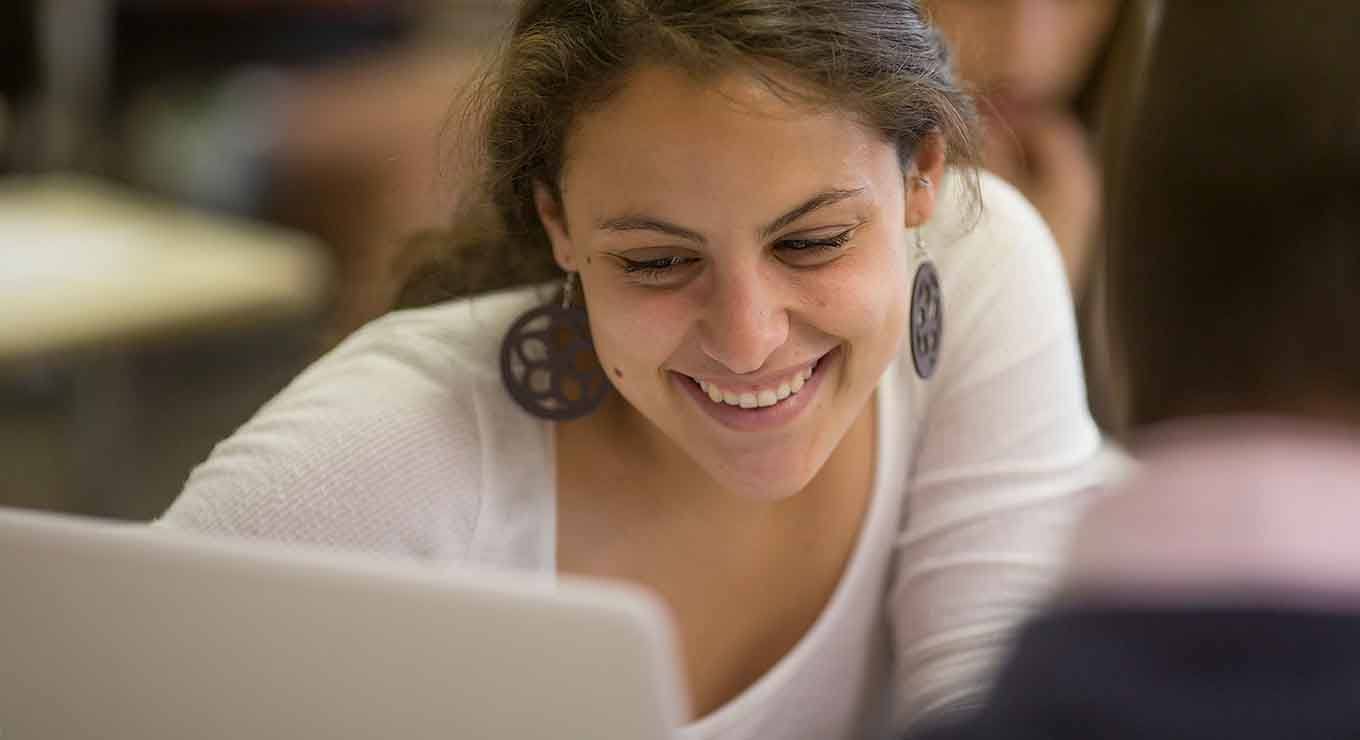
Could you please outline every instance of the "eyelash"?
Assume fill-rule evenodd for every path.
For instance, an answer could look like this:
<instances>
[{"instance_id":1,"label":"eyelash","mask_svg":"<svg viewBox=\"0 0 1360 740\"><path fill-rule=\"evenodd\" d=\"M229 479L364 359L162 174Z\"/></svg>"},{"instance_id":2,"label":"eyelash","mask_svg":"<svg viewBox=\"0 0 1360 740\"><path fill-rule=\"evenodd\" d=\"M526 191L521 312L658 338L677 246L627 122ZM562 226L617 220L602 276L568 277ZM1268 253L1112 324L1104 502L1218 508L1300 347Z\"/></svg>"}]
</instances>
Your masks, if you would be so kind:
<instances>
[{"instance_id":1,"label":"eyelash","mask_svg":"<svg viewBox=\"0 0 1360 740\"><path fill-rule=\"evenodd\" d=\"M794 251L814 251L818 252L838 249L844 246L851 238L853 229L849 229L834 236L823 239L789 239L776 243ZM795 244L800 246L794 247Z\"/></svg>"},{"instance_id":2,"label":"eyelash","mask_svg":"<svg viewBox=\"0 0 1360 740\"><path fill-rule=\"evenodd\" d=\"M620 257L619 258L625 273L645 277L659 275L676 266L693 262L696 258L670 257L645 261L635 261Z\"/></svg>"},{"instance_id":3,"label":"eyelash","mask_svg":"<svg viewBox=\"0 0 1360 740\"><path fill-rule=\"evenodd\" d=\"M643 281L660 278L673 268L694 262L697 258L677 257L668 257L655 260L635 261L619 256L618 258L625 274ZM842 248L852 238L854 229L848 229L832 237L821 239L786 239L776 243L776 248L787 249L796 252L819 252L830 251Z\"/></svg>"}]
</instances>

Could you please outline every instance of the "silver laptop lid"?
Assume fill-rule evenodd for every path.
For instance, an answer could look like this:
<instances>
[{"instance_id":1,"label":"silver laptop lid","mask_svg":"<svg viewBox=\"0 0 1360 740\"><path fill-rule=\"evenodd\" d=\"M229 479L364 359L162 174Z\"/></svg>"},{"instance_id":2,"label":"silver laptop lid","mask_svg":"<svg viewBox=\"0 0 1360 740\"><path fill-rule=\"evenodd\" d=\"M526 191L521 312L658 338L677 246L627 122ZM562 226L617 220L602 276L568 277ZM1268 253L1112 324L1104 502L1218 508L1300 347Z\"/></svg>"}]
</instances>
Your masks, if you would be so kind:
<instances>
[{"instance_id":1,"label":"silver laptop lid","mask_svg":"<svg viewBox=\"0 0 1360 740\"><path fill-rule=\"evenodd\" d=\"M668 737L685 715L675 649L663 609L643 592L618 586L440 565L430 566L328 551L197 536L147 527L0 509L0 739L9 740L290 738L363 738L513 740L648 740Z\"/></svg>"}]
</instances>

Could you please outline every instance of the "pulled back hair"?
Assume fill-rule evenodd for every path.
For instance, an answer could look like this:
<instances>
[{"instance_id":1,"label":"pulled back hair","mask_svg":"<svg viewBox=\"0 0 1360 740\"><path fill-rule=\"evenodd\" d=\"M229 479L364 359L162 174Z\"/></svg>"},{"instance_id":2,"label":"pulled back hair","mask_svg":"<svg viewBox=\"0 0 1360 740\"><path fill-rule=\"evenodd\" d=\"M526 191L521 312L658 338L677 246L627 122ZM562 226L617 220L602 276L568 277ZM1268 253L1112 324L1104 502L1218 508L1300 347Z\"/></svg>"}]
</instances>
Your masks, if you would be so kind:
<instances>
[{"instance_id":1,"label":"pulled back hair","mask_svg":"<svg viewBox=\"0 0 1360 740\"><path fill-rule=\"evenodd\" d=\"M904 169L921 138L936 131L943 137L950 164L973 164L976 160L973 102L956 86L944 41L926 22L916 0L526 0L497 59L471 87L458 129L476 136L472 150L480 160L469 171L479 175L481 187L454 219L453 229L403 289L398 305L421 305L469 294L549 280L561 275L534 204L534 183L547 185L557 197L567 138L576 116L608 100L641 64L673 65L704 81L735 70L755 75L781 96L814 106L832 106L848 112L895 144ZM975 172L965 167L966 187L976 195ZM797 79L796 87L779 81Z\"/></svg>"},{"instance_id":2,"label":"pulled back hair","mask_svg":"<svg viewBox=\"0 0 1360 740\"><path fill-rule=\"evenodd\" d=\"M1112 329L1130 380L1130 422L1136 426L1194 414L1247 413L1313 413L1329 407L1341 412L1360 408L1360 95L1360 4L1330 0L1300 0L1283 13L1275 0L1168 3L1140 112L1111 196L1109 270Z\"/></svg>"}]
</instances>

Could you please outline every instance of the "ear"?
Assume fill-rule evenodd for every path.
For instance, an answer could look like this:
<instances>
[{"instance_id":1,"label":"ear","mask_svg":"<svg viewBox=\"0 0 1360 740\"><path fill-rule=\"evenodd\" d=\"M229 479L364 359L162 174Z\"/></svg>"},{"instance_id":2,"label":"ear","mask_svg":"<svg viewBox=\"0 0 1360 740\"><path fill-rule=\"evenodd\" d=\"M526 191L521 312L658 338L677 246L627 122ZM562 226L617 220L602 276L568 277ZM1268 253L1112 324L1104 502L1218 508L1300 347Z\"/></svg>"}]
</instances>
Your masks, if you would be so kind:
<instances>
[{"instance_id":1,"label":"ear","mask_svg":"<svg viewBox=\"0 0 1360 740\"><path fill-rule=\"evenodd\" d=\"M946 155L946 145L942 135L937 131L929 133L919 141L905 177L906 209L906 226L911 229L921 226L931 218L937 206L940 185L944 174Z\"/></svg>"},{"instance_id":2,"label":"ear","mask_svg":"<svg viewBox=\"0 0 1360 740\"><path fill-rule=\"evenodd\" d=\"M567 272L578 272L575 250L568 235L565 214L561 202L546 184L536 181L534 185L535 209L551 243L555 260L561 269Z\"/></svg>"}]
</instances>

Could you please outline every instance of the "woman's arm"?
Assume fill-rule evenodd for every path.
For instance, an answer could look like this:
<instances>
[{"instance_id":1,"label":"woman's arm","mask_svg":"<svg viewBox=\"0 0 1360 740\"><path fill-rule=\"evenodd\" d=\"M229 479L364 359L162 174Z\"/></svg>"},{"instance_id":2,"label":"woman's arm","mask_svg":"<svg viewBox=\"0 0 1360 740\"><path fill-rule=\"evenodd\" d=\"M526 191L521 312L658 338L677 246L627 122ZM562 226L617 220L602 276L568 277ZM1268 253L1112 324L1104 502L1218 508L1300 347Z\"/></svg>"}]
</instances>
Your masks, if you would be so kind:
<instances>
[{"instance_id":1,"label":"woman's arm","mask_svg":"<svg viewBox=\"0 0 1360 740\"><path fill-rule=\"evenodd\" d=\"M396 315L366 327L307 370L230 437L217 445L208 459L193 471L184 490L156 525L205 532L419 557L458 558L464 554L452 551L471 541L479 508L481 456L475 407L475 379L460 373L447 348L402 325L410 319Z\"/></svg>"}]
</instances>

